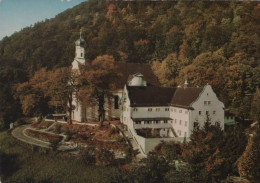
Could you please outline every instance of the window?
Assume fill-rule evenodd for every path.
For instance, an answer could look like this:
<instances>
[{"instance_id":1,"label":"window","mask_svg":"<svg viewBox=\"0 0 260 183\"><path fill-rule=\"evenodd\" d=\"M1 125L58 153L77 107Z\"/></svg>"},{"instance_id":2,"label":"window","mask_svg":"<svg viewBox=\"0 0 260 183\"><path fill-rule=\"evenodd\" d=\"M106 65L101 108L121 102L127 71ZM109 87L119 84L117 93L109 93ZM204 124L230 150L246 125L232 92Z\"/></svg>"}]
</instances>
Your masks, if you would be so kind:
<instances>
[{"instance_id":1,"label":"window","mask_svg":"<svg viewBox=\"0 0 260 183\"><path fill-rule=\"evenodd\" d=\"M167 123L167 120L164 120L164 123Z\"/></svg>"},{"instance_id":2,"label":"window","mask_svg":"<svg viewBox=\"0 0 260 183\"><path fill-rule=\"evenodd\" d=\"M173 109L171 107L171 112L173 112Z\"/></svg>"},{"instance_id":3,"label":"window","mask_svg":"<svg viewBox=\"0 0 260 183\"><path fill-rule=\"evenodd\" d=\"M81 53L81 57L83 57L83 53Z\"/></svg>"},{"instance_id":4,"label":"window","mask_svg":"<svg viewBox=\"0 0 260 183\"><path fill-rule=\"evenodd\" d=\"M175 112L178 110L174 109L174 113Z\"/></svg>"},{"instance_id":5,"label":"window","mask_svg":"<svg viewBox=\"0 0 260 183\"><path fill-rule=\"evenodd\" d=\"M156 108L156 112L159 112L160 110L160 108Z\"/></svg>"},{"instance_id":6,"label":"window","mask_svg":"<svg viewBox=\"0 0 260 183\"><path fill-rule=\"evenodd\" d=\"M212 104L211 103L211 101L208 101L208 105Z\"/></svg>"},{"instance_id":7,"label":"window","mask_svg":"<svg viewBox=\"0 0 260 183\"><path fill-rule=\"evenodd\" d=\"M141 124L141 121L136 121L136 124Z\"/></svg>"},{"instance_id":8,"label":"window","mask_svg":"<svg viewBox=\"0 0 260 183\"><path fill-rule=\"evenodd\" d=\"M187 121L185 121L185 127L187 127Z\"/></svg>"},{"instance_id":9,"label":"window","mask_svg":"<svg viewBox=\"0 0 260 183\"><path fill-rule=\"evenodd\" d=\"M184 136L186 137L187 136L187 132L184 132Z\"/></svg>"},{"instance_id":10,"label":"window","mask_svg":"<svg viewBox=\"0 0 260 183\"><path fill-rule=\"evenodd\" d=\"M157 120L156 119L155 124L158 124L160 122Z\"/></svg>"},{"instance_id":11,"label":"window","mask_svg":"<svg viewBox=\"0 0 260 183\"><path fill-rule=\"evenodd\" d=\"M182 110L179 110L179 113L182 113Z\"/></svg>"},{"instance_id":12,"label":"window","mask_svg":"<svg viewBox=\"0 0 260 183\"><path fill-rule=\"evenodd\" d=\"M116 94L116 96L114 96L114 109L119 109L118 100L119 102L119 98Z\"/></svg>"},{"instance_id":13,"label":"window","mask_svg":"<svg viewBox=\"0 0 260 183\"><path fill-rule=\"evenodd\" d=\"M171 119L170 123L173 124L173 121Z\"/></svg>"},{"instance_id":14,"label":"window","mask_svg":"<svg viewBox=\"0 0 260 183\"><path fill-rule=\"evenodd\" d=\"M177 119L175 119L175 125L177 123Z\"/></svg>"},{"instance_id":15,"label":"window","mask_svg":"<svg viewBox=\"0 0 260 183\"><path fill-rule=\"evenodd\" d=\"M202 111L199 111L199 115L203 114L202 113Z\"/></svg>"},{"instance_id":16,"label":"window","mask_svg":"<svg viewBox=\"0 0 260 183\"><path fill-rule=\"evenodd\" d=\"M179 134L181 137L181 131L179 129Z\"/></svg>"},{"instance_id":17,"label":"window","mask_svg":"<svg viewBox=\"0 0 260 183\"><path fill-rule=\"evenodd\" d=\"M135 111L135 112L139 110L136 108L134 108L133 111Z\"/></svg>"},{"instance_id":18,"label":"window","mask_svg":"<svg viewBox=\"0 0 260 183\"><path fill-rule=\"evenodd\" d=\"M213 111L213 115L217 114L216 113L216 111Z\"/></svg>"},{"instance_id":19,"label":"window","mask_svg":"<svg viewBox=\"0 0 260 183\"><path fill-rule=\"evenodd\" d=\"M152 111L152 108L148 108L148 111Z\"/></svg>"},{"instance_id":20,"label":"window","mask_svg":"<svg viewBox=\"0 0 260 183\"><path fill-rule=\"evenodd\" d=\"M209 111L206 111L206 115L209 115Z\"/></svg>"},{"instance_id":21,"label":"window","mask_svg":"<svg viewBox=\"0 0 260 183\"><path fill-rule=\"evenodd\" d=\"M180 119L179 124L180 126L182 122L182 121Z\"/></svg>"},{"instance_id":22,"label":"window","mask_svg":"<svg viewBox=\"0 0 260 183\"><path fill-rule=\"evenodd\" d=\"M169 111L169 108L165 108L165 111Z\"/></svg>"},{"instance_id":23,"label":"window","mask_svg":"<svg viewBox=\"0 0 260 183\"><path fill-rule=\"evenodd\" d=\"M204 105L207 105L207 101L204 101Z\"/></svg>"}]
</instances>

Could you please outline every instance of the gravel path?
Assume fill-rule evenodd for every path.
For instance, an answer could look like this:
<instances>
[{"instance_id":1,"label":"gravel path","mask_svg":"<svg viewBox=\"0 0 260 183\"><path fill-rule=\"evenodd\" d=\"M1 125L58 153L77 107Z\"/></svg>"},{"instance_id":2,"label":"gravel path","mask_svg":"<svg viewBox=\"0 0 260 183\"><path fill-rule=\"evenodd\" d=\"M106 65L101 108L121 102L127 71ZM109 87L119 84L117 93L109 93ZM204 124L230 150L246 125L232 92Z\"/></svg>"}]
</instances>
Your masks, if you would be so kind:
<instances>
[{"instance_id":1,"label":"gravel path","mask_svg":"<svg viewBox=\"0 0 260 183\"><path fill-rule=\"evenodd\" d=\"M23 126L19 126L14 129L13 128L12 134L15 138L26 143L42 147L46 148L50 148L50 143L48 142L42 141L29 136L24 133L26 129L30 129L31 127L31 125L21 125ZM72 147L65 145L60 145L58 149L58 150L62 151L75 149Z\"/></svg>"}]
</instances>

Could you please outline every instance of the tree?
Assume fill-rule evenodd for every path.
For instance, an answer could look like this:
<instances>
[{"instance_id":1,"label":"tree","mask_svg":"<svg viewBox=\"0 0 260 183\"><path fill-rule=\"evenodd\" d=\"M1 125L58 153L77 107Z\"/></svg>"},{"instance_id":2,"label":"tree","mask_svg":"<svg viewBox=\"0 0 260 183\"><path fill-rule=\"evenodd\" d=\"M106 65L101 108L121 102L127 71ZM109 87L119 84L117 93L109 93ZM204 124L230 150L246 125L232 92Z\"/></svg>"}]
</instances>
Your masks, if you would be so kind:
<instances>
[{"instance_id":1,"label":"tree","mask_svg":"<svg viewBox=\"0 0 260 183\"><path fill-rule=\"evenodd\" d=\"M48 104L49 100L50 100L49 96L45 95L43 87L44 88L48 88L48 73L45 68L43 68L35 73L33 77L27 82L22 83L14 86L14 96L18 99L19 99L22 106L22 110L24 115L29 116L37 116L41 117L49 113L51 110Z\"/></svg>"},{"instance_id":2,"label":"tree","mask_svg":"<svg viewBox=\"0 0 260 183\"><path fill-rule=\"evenodd\" d=\"M254 120L259 120L260 118L260 90L258 89L255 93L253 99L251 109L251 115Z\"/></svg>"},{"instance_id":3,"label":"tree","mask_svg":"<svg viewBox=\"0 0 260 183\"><path fill-rule=\"evenodd\" d=\"M88 63L84 66L82 67L81 74L79 80L80 87L79 92L79 98L82 103L92 105L98 105L98 110L100 125L101 128L103 125L104 118L105 112L104 108L105 98L107 96L109 97L111 94L111 90L115 87L114 83L117 76L115 72L115 62L113 57L108 55L102 55L104 56L99 56L90 63Z\"/></svg>"},{"instance_id":4,"label":"tree","mask_svg":"<svg viewBox=\"0 0 260 183\"><path fill-rule=\"evenodd\" d=\"M148 183L155 183L159 182L163 183L165 182L164 178L165 174L169 171L169 165L165 158L161 156L158 156L154 153L150 153L147 158L143 159L142 165L132 170L131 175L131 179L133 179L129 182Z\"/></svg>"},{"instance_id":5,"label":"tree","mask_svg":"<svg viewBox=\"0 0 260 183\"><path fill-rule=\"evenodd\" d=\"M222 166L223 160L221 156L219 148L222 143L223 136L223 132L217 122L216 125L212 125L209 118L208 118L201 130L199 126L194 129L192 135L190 136L190 140L187 144L183 149L183 159L187 164L187 169L190 182L208 182L219 181L224 178L222 174Z\"/></svg>"},{"instance_id":6,"label":"tree","mask_svg":"<svg viewBox=\"0 0 260 183\"><path fill-rule=\"evenodd\" d=\"M240 158L238 160L238 167L239 173L241 177L245 177L254 183L258 183L260 180L260 163L259 165L260 159L260 131L259 124L258 124L253 128L255 128L252 134L252 137L249 137L248 142L248 143L244 152Z\"/></svg>"},{"instance_id":7,"label":"tree","mask_svg":"<svg viewBox=\"0 0 260 183\"><path fill-rule=\"evenodd\" d=\"M68 123L72 125L72 122L71 115L74 108L72 101L74 96L78 89L78 85L77 81L78 77L78 74L72 71L71 72L71 67L63 67L65 68L60 68L52 72L51 73L50 71L48 83L49 81L49 87L44 90L46 94L46 95L50 97L49 105L55 107L55 112L64 112L68 111L69 115Z\"/></svg>"},{"instance_id":8,"label":"tree","mask_svg":"<svg viewBox=\"0 0 260 183\"><path fill-rule=\"evenodd\" d=\"M154 72L159 79L160 83L165 86L174 86L178 83L176 83L176 79L179 73L179 71L183 66L184 65L178 58L176 53L170 53L172 54L168 54L168 55L161 63L157 61L153 62L152 68Z\"/></svg>"},{"instance_id":9,"label":"tree","mask_svg":"<svg viewBox=\"0 0 260 183\"><path fill-rule=\"evenodd\" d=\"M239 157L241 156L245 149L247 142L247 137L244 131L244 129L242 125L233 125L235 126L226 127L224 132L223 139L223 143L220 147L221 157L223 157L223 169L222 174L226 176L231 175L238 175L237 165L236 163Z\"/></svg>"},{"instance_id":10,"label":"tree","mask_svg":"<svg viewBox=\"0 0 260 183\"><path fill-rule=\"evenodd\" d=\"M20 99L22 106L23 114L29 116L33 115L40 116L44 116L51 112L64 112L69 111L69 124L72 124L71 115L73 108L72 101L73 95L77 88L76 82L77 76L76 74L71 72L71 67L66 68L61 68L54 71L46 71L46 69L42 69L36 72L32 78L27 82L16 85L14 90L15 92L15 96Z\"/></svg>"}]
</instances>

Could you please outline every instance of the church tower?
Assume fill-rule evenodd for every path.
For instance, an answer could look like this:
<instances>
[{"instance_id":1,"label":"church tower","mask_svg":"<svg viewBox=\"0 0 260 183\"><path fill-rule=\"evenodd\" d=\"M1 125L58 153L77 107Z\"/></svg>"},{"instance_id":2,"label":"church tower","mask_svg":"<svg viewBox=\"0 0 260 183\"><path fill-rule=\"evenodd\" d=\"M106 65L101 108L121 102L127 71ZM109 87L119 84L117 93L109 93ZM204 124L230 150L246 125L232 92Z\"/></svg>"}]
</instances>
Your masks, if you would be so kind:
<instances>
[{"instance_id":1,"label":"church tower","mask_svg":"<svg viewBox=\"0 0 260 183\"><path fill-rule=\"evenodd\" d=\"M75 51L75 57L73 62L72 63L72 69L75 70L79 70L79 65L84 65L85 63L85 51L86 43L84 39L82 38L81 31L80 32L80 37L75 43L76 50Z\"/></svg>"}]
</instances>

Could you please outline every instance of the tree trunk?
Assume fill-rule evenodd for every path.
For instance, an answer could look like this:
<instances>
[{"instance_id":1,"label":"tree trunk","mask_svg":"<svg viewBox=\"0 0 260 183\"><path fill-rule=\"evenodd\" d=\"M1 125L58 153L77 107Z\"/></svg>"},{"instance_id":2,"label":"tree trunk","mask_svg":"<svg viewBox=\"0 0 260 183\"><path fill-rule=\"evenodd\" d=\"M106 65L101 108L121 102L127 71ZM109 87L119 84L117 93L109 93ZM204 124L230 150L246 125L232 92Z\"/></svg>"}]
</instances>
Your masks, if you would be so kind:
<instances>
[{"instance_id":1,"label":"tree trunk","mask_svg":"<svg viewBox=\"0 0 260 183\"><path fill-rule=\"evenodd\" d=\"M99 112L99 116L100 128L102 128L103 127L104 119L105 110L103 109L102 109L97 112Z\"/></svg>"},{"instance_id":2,"label":"tree trunk","mask_svg":"<svg viewBox=\"0 0 260 183\"><path fill-rule=\"evenodd\" d=\"M103 126L104 119L105 117L104 102L104 93L102 92L99 96L99 107L98 112L99 116L100 128L104 127Z\"/></svg>"},{"instance_id":3,"label":"tree trunk","mask_svg":"<svg viewBox=\"0 0 260 183\"><path fill-rule=\"evenodd\" d=\"M72 95L74 94L70 93L68 97L68 110L69 114L68 123L70 126L72 123L72 109L73 111L72 98L73 96Z\"/></svg>"}]
</instances>

